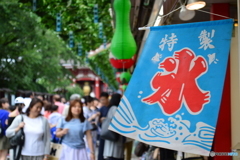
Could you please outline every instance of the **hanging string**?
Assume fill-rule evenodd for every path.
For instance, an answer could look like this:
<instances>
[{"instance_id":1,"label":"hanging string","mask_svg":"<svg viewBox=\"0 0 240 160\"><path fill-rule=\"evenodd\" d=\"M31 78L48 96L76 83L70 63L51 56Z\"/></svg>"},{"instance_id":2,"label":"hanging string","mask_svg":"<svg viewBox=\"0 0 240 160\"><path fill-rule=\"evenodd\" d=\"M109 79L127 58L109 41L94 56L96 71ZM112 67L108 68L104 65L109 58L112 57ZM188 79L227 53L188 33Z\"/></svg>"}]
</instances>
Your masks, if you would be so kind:
<instances>
[{"instance_id":1,"label":"hanging string","mask_svg":"<svg viewBox=\"0 0 240 160\"><path fill-rule=\"evenodd\" d=\"M198 11L210 14L217 16L218 16L229 19L234 19L232 18L221 15L213 13L207 11L199 10L195 10ZM157 18L159 18L157 19L165 17L172 13L177 11L178 10L183 6L181 4L181 6L176 9L175 9L168 13L164 15L160 15L160 13ZM142 27L139 27L138 30L145 30L150 28L149 25L150 25L155 21L157 20L155 20L150 22L149 23Z\"/></svg>"},{"instance_id":2,"label":"hanging string","mask_svg":"<svg viewBox=\"0 0 240 160\"><path fill-rule=\"evenodd\" d=\"M209 12L202 10L196 10L198 11L210 14L221 17L229 19L234 19L232 18L221 15Z\"/></svg>"},{"instance_id":3,"label":"hanging string","mask_svg":"<svg viewBox=\"0 0 240 160\"><path fill-rule=\"evenodd\" d=\"M178 10L182 7L181 6L179 7L176 9L175 9L168 13L164 15L162 15L158 14L158 18L163 18ZM155 20L154 20L150 22L144 26L139 28L139 29L142 28L147 27L152 24Z\"/></svg>"},{"instance_id":4,"label":"hanging string","mask_svg":"<svg viewBox=\"0 0 240 160\"><path fill-rule=\"evenodd\" d=\"M178 0L176 0L175 4L174 5L171 9L173 11L171 11L168 13L164 15L160 15L159 13L157 19L162 18L163 18L178 10L182 7L181 6L176 9L173 10L172 9L175 8L175 7L178 2ZM142 30L149 29L149 25L151 25L156 21L154 20L150 22L142 27L139 27L139 30ZM162 4L161 8L163 6Z\"/></svg>"}]
</instances>

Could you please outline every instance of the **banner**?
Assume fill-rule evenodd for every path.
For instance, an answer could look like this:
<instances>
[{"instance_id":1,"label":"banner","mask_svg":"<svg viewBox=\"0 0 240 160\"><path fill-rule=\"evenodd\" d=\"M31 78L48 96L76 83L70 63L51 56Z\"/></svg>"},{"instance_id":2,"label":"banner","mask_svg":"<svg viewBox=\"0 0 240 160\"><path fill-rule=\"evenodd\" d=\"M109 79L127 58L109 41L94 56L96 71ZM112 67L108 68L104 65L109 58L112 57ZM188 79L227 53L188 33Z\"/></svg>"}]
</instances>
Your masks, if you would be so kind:
<instances>
[{"instance_id":1,"label":"banner","mask_svg":"<svg viewBox=\"0 0 240 160\"><path fill-rule=\"evenodd\" d=\"M151 145L174 150L202 155L208 156L211 149L216 127L221 100L227 65L229 54L233 23L233 19L224 20L183 24L154 27L150 27L150 33L126 91L123 97L111 123L109 129L119 133L127 137L135 139Z\"/></svg>"}]
</instances>

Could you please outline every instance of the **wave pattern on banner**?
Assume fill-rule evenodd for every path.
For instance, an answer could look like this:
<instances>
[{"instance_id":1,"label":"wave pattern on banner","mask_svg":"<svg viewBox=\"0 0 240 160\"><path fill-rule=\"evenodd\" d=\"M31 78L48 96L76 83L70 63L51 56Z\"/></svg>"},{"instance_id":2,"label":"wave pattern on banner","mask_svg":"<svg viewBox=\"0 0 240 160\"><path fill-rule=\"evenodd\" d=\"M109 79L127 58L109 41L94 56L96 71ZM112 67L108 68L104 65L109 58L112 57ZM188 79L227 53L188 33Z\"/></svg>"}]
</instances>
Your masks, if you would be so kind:
<instances>
[{"instance_id":1,"label":"wave pattern on banner","mask_svg":"<svg viewBox=\"0 0 240 160\"><path fill-rule=\"evenodd\" d=\"M181 119L183 114L177 114L175 117L171 116L166 120L162 118L158 119L156 118L151 120L148 125L143 128L139 125L137 120L132 109L131 105L128 100L124 95L123 98L113 119L109 128L114 130L121 134L134 138L147 143L160 142L171 145L173 144L193 146L201 149L202 150L210 151L213 140L215 128L203 122L199 122L196 124L196 128L194 132L190 132L190 125L191 125L190 121Z\"/></svg>"}]
</instances>

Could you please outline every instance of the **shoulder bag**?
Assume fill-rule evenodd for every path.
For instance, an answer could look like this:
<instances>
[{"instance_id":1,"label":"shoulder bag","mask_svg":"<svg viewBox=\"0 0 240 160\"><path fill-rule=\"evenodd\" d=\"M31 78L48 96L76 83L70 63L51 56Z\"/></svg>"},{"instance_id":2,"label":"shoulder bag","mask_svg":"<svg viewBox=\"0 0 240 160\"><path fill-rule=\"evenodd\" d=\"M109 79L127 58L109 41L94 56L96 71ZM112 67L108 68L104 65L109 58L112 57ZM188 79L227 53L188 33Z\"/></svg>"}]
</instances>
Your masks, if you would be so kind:
<instances>
[{"instance_id":1,"label":"shoulder bag","mask_svg":"<svg viewBox=\"0 0 240 160\"><path fill-rule=\"evenodd\" d=\"M117 141L119 136L118 133L112 131L108 129L109 125L110 125L111 119L107 117L106 116L106 120L105 118L102 123L101 136L102 139L113 141Z\"/></svg>"},{"instance_id":2,"label":"shoulder bag","mask_svg":"<svg viewBox=\"0 0 240 160\"><path fill-rule=\"evenodd\" d=\"M111 112L111 110L110 108L108 115L107 113L107 117L103 120L101 130L101 136L99 136L103 139L113 141L117 141L119 137L119 134L108 129L108 128L110 124L114 113Z\"/></svg>"},{"instance_id":3,"label":"shoulder bag","mask_svg":"<svg viewBox=\"0 0 240 160\"><path fill-rule=\"evenodd\" d=\"M10 144L12 147L16 146L20 145L18 146L23 146L24 144L25 139L25 135L22 127L14 136L9 139ZM21 115L22 120L20 121L23 122L23 116Z\"/></svg>"}]
</instances>

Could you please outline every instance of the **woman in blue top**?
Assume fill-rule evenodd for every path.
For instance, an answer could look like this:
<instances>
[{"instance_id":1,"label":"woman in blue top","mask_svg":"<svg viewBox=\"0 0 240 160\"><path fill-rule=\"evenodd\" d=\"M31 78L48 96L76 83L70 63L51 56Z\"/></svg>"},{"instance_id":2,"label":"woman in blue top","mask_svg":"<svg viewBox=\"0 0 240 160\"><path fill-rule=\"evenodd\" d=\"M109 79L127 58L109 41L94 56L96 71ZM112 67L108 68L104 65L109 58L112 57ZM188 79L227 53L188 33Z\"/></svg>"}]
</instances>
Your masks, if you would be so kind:
<instances>
[{"instance_id":1,"label":"woman in blue top","mask_svg":"<svg viewBox=\"0 0 240 160\"><path fill-rule=\"evenodd\" d=\"M5 98L1 98L0 101L0 125L1 129L0 134L0 160L5 160L7 156L8 152L8 150L10 147L8 139L5 135L5 131L7 128L7 121L9 113L7 110L9 106L8 100Z\"/></svg>"},{"instance_id":2,"label":"woman in blue top","mask_svg":"<svg viewBox=\"0 0 240 160\"><path fill-rule=\"evenodd\" d=\"M88 160L87 152L85 147L85 143L83 138L86 133L87 142L91 152L90 158L93 160L95 159L95 157L92 140L91 132L92 126L90 122L86 119L85 118L83 114L82 102L79 100L74 100L72 101L71 101L69 109L68 114L65 118L61 118L58 123L57 127L56 136L58 137L62 137L62 143L63 147L62 152L60 158L60 160Z\"/></svg>"}]
</instances>

